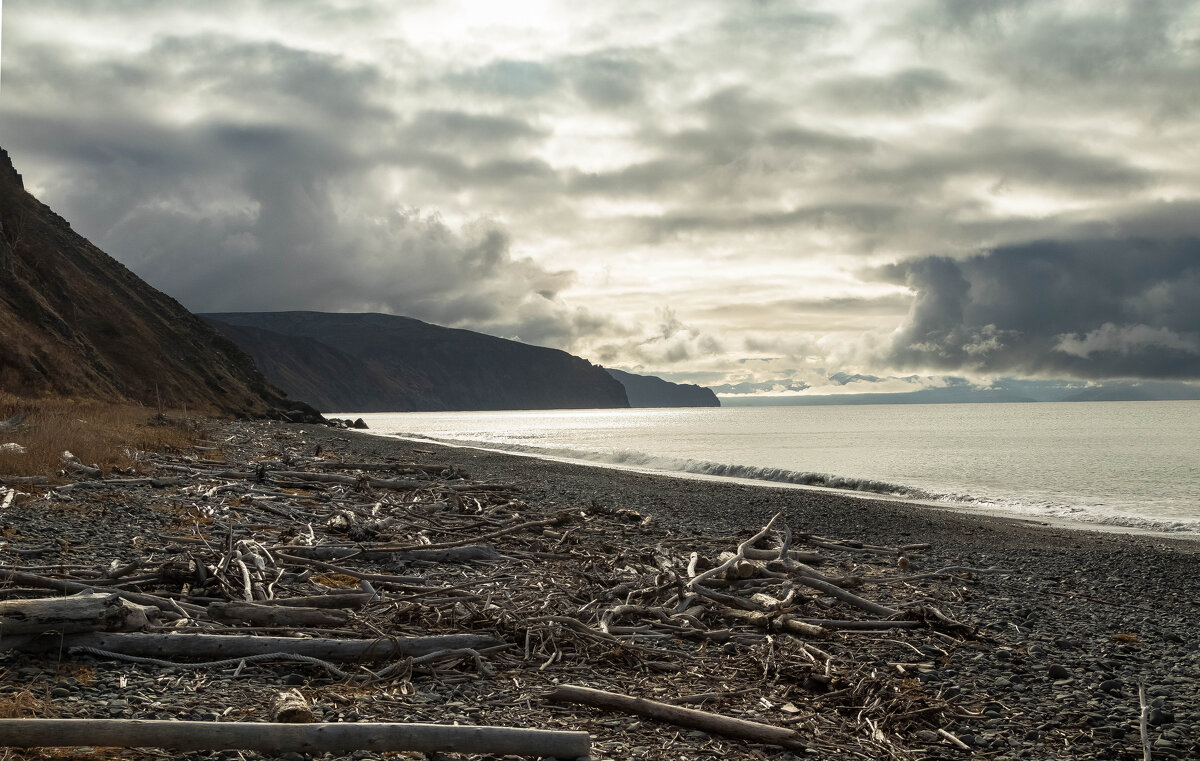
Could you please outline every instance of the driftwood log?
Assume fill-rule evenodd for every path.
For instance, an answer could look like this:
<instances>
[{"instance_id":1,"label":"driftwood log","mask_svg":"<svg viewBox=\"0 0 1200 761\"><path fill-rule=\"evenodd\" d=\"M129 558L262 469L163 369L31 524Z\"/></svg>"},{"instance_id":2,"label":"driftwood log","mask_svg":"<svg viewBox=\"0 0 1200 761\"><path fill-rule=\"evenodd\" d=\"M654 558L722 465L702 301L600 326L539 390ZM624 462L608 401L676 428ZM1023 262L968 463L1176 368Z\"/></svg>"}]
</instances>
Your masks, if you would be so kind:
<instances>
[{"instance_id":1,"label":"driftwood log","mask_svg":"<svg viewBox=\"0 0 1200 761\"><path fill-rule=\"evenodd\" d=\"M145 628L150 620L148 610L159 611L126 601L114 594L87 593L69 597L0 601L0 636L36 634L51 632L66 634L99 631L137 631Z\"/></svg>"},{"instance_id":2,"label":"driftwood log","mask_svg":"<svg viewBox=\"0 0 1200 761\"><path fill-rule=\"evenodd\" d=\"M350 616L348 611L337 609L325 609L313 607L263 605L245 602L211 603L208 607L208 614L215 620L223 622L241 622L264 627L336 627L345 624Z\"/></svg>"},{"instance_id":3,"label":"driftwood log","mask_svg":"<svg viewBox=\"0 0 1200 761\"><path fill-rule=\"evenodd\" d=\"M85 583L60 579L54 579L22 571L19 569L0 566L0 582L7 582L55 590L71 594L97 591L93 586ZM121 590L112 590L107 593L140 605L160 608L167 617L180 617L176 610L192 614L202 613L204 608L184 602L177 602L152 595Z\"/></svg>"},{"instance_id":4,"label":"driftwood log","mask_svg":"<svg viewBox=\"0 0 1200 761\"><path fill-rule=\"evenodd\" d=\"M31 652L57 651L60 647L65 649L83 647L134 656L168 659L193 659L212 660L279 653L288 653L335 662L382 660L425 655L443 650L473 649L499 644L494 638L482 635L464 634L361 640L194 634L90 633L60 637L13 637L0 642L0 646Z\"/></svg>"},{"instance_id":5,"label":"driftwood log","mask_svg":"<svg viewBox=\"0 0 1200 761\"><path fill-rule=\"evenodd\" d=\"M308 724L90 719L0 719L0 747L156 747L177 750L236 749L281 752L332 752L356 750L479 753L572 759L588 757L591 739L586 732L497 727L391 723L320 723Z\"/></svg>"},{"instance_id":6,"label":"driftwood log","mask_svg":"<svg viewBox=\"0 0 1200 761\"><path fill-rule=\"evenodd\" d=\"M271 722L279 723L298 724L316 723L315 717L308 701L298 690L293 689L278 693L273 699L269 711L269 718Z\"/></svg>"},{"instance_id":7,"label":"driftwood log","mask_svg":"<svg viewBox=\"0 0 1200 761\"><path fill-rule=\"evenodd\" d=\"M765 724L630 696L574 685L559 685L545 697L551 701L583 704L642 716L719 735L781 746L792 749L806 749L799 733L791 729Z\"/></svg>"}]
</instances>

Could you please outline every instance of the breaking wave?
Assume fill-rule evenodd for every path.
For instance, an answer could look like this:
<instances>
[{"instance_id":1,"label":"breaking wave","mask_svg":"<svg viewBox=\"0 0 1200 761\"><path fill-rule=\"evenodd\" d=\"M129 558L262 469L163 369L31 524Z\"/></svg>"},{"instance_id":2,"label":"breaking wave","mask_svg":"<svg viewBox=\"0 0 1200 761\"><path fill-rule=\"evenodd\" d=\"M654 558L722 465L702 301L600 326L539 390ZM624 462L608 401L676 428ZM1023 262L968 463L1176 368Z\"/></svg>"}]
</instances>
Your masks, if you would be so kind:
<instances>
[{"instance_id":1,"label":"breaking wave","mask_svg":"<svg viewBox=\"0 0 1200 761\"><path fill-rule=\"evenodd\" d=\"M492 450L572 461L584 461L599 464L661 472L685 473L723 478L730 478L871 493L914 500L942 500L952 496L933 493L916 488L872 479L840 476L827 473L795 471L781 468L732 464L693 459L663 457L632 450L593 450L566 448L552 448L483 440L440 438L404 433L395 435L407 439L427 441L458 446L483 448Z\"/></svg>"},{"instance_id":2,"label":"breaking wave","mask_svg":"<svg viewBox=\"0 0 1200 761\"><path fill-rule=\"evenodd\" d=\"M885 481L824 473L658 456L634 450L596 450L538 446L516 443L509 439L503 441L429 436L415 433L388 434L404 439L532 456L541 458L659 473L680 473L711 477L820 488L874 495L954 508L985 510L1029 519L1058 520L1124 530L1133 530L1175 534L1200 534L1200 519L1139 515L1102 505L1081 505L1042 500L979 496L959 493L943 493Z\"/></svg>"}]
</instances>

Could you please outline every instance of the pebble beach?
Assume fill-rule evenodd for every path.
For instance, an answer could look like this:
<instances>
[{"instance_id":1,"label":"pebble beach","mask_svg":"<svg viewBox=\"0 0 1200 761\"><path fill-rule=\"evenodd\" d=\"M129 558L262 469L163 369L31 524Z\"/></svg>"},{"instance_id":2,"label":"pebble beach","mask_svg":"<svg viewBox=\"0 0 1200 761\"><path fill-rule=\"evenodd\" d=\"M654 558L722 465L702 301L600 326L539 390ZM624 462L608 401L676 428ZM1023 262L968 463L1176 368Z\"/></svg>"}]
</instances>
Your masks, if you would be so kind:
<instances>
[{"instance_id":1,"label":"pebble beach","mask_svg":"<svg viewBox=\"0 0 1200 761\"><path fill-rule=\"evenodd\" d=\"M216 435L234 464L315 451L357 462L405 462L431 458L470 473L475 481L513 485L531 517L570 509L598 516L630 514L644 517L643 529L608 529L601 547L579 547L575 557L626 556L648 547L708 552L735 546L780 514L793 534L846 540L847 553L829 559L842 572L875 575L880 593L933 603L972 632L909 640L909 633L839 634L813 646L846 662L845 680L894 678L895 689L922 694L917 709L939 718L926 724L904 721L872 738L814 737L808 751L771 749L587 708L550 707L536 697L560 680L624 688L661 699L695 679L697 691L723 667L732 679L722 689L750 693L749 699L719 701L704 708L804 730L780 705L803 715L805 699L821 707L822 693L786 683L783 669L737 671L755 656L755 647L693 650L658 659L641 650L643 661L677 662L668 682L653 674L625 681L579 651L579 661L521 672L518 691L489 680L413 679L409 688L357 692L306 671L281 666L192 674L84 657L66 661L12 651L0 652L0 697L25 700L29 715L250 721L271 692L291 685L307 689L322 721L490 720L589 730L593 737L593 758L873 758L882 746L892 758L1144 759L1143 739L1153 758L1200 758L1200 648L1193 624L1200 612L1200 544L1183 539L1086 531L807 489L776 488L651 475L393 439L319 426L233 422ZM6 540L0 551L3 567L97 567L153 550L160 536L179 534L179 514L194 496L149 488L111 487L57 501L31 492L0 515ZM853 545L928 547L898 559L855 555ZM450 754L357 752L316 758L491 758ZM917 577L945 568L989 569L989 573L950 575L928 588ZM633 660L621 667L644 674L670 669ZM177 758L152 750L129 750L116 757ZM827 710L852 718L854 705L828 703ZM768 637L770 646L785 654L787 634ZM235 753L217 750L188 758L236 758ZM72 518L82 501L92 508L87 522ZM472 701L492 701L489 709L472 708ZM525 565L537 574L536 551Z\"/></svg>"}]
</instances>

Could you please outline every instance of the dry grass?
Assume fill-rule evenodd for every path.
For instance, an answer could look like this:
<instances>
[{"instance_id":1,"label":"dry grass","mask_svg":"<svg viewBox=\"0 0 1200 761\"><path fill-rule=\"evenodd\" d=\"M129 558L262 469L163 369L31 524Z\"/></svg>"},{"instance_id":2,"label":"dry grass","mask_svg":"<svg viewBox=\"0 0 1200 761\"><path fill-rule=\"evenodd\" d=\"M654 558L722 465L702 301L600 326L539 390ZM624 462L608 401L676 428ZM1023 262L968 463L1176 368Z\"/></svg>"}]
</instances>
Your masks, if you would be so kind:
<instances>
[{"instance_id":1,"label":"dry grass","mask_svg":"<svg viewBox=\"0 0 1200 761\"><path fill-rule=\"evenodd\" d=\"M322 574L314 576L310 579L315 583L332 588L357 588L361 582L359 578L345 574L334 573L330 574Z\"/></svg>"},{"instance_id":2,"label":"dry grass","mask_svg":"<svg viewBox=\"0 0 1200 761\"><path fill-rule=\"evenodd\" d=\"M42 691L46 693L40 697L27 688L19 691L0 694L0 718L6 719L17 718L46 718L55 716L48 694L48 689Z\"/></svg>"},{"instance_id":3,"label":"dry grass","mask_svg":"<svg viewBox=\"0 0 1200 761\"><path fill-rule=\"evenodd\" d=\"M63 467L61 459L62 452L69 451L85 464L98 466L104 469L136 467L138 453L144 451L192 451L205 435L204 424L177 414L159 415L152 409L130 404L109 404L93 401L57 400L28 400L0 393L0 422L20 412L28 414L24 422L17 430L0 431L0 444L12 442L26 448L24 453L0 452L0 474L23 476L51 476Z\"/></svg>"}]
</instances>

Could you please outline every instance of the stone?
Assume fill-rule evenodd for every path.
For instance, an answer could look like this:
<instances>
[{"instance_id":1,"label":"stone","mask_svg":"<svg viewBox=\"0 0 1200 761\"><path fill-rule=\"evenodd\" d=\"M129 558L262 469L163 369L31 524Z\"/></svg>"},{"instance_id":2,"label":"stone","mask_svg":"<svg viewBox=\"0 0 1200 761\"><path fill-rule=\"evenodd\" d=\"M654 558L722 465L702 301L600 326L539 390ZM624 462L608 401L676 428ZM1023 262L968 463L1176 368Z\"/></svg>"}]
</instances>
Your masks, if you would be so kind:
<instances>
[{"instance_id":1,"label":"stone","mask_svg":"<svg viewBox=\"0 0 1200 761\"><path fill-rule=\"evenodd\" d=\"M1053 664L1048 669L1047 673L1051 678L1056 680L1067 679L1071 677L1070 671L1064 666L1060 664Z\"/></svg>"}]
</instances>

